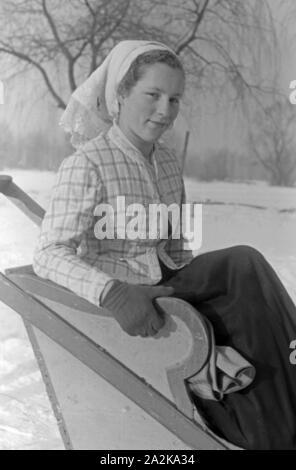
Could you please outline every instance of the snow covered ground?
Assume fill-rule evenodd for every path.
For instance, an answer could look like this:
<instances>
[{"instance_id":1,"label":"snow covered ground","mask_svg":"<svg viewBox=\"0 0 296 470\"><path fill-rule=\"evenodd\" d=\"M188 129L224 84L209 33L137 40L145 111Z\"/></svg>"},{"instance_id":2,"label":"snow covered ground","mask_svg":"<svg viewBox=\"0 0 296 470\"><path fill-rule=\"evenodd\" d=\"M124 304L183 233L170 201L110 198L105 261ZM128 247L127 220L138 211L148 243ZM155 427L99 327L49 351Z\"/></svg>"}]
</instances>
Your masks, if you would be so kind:
<instances>
[{"instance_id":1,"label":"snow covered ground","mask_svg":"<svg viewBox=\"0 0 296 470\"><path fill-rule=\"evenodd\" d=\"M262 251L278 273L293 299L296 303L296 188L272 188L261 182L246 183L200 182L190 179L186 179L187 200L196 202L207 201L203 208L203 239L202 252L238 244L248 244ZM0 301L0 449L64 449L63 444L30 343L20 317ZM30 263L38 229L23 215L0 195L0 270L10 267ZM12 174L16 183L20 186L42 205L46 208L55 176L52 172L9 170L2 172Z\"/></svg>"}]
</instances>

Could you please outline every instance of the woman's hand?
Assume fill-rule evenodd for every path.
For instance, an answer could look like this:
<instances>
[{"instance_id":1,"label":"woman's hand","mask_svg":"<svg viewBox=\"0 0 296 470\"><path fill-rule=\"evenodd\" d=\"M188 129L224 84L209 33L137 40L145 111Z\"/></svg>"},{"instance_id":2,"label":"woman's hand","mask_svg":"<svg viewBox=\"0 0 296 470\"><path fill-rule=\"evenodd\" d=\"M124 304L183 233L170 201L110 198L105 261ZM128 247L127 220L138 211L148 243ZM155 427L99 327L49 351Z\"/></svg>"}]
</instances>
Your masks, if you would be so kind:
<instances>
[{"instance_id":1,"label":"woman's hand","mask_svg":"<svg viewBox=\"0 0 296 470\"><path fill-rule=\"evenodd\" d=\"M132 336L153 336L163 327L165 320L156 310L153 304L153 299L157 297L168 296L174 294L174 288L167 286L159 286L137 285L130 284L116 280L109 282L101 297L101 306L111 311L123 330Z\"/></svg>"}]
</instances>

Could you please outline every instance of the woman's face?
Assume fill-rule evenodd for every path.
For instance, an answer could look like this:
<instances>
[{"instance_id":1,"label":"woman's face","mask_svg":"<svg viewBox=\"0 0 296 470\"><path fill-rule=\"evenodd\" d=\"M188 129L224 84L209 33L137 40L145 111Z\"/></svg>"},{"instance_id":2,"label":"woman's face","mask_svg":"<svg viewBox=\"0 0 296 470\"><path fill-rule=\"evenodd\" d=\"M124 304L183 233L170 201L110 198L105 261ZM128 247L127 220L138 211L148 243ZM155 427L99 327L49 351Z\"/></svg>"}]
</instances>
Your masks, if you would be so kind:
<instances>
[{"instance_id":1,"label":"woman's face","mask_svg":"<svg viewBox=\"0 0 296 470\"><path fill-rule=\"evenodd\" d=\"M119 126L128 139L146 156L149 156L154 142L158 140L163 133L173 122L177 116L179 109L179 103L184 90L184 79L182 71L171 67L162 63L158 63L147 66L143 75L125 97L119 97L120 107Z\"/></svg>"}]
</instances>

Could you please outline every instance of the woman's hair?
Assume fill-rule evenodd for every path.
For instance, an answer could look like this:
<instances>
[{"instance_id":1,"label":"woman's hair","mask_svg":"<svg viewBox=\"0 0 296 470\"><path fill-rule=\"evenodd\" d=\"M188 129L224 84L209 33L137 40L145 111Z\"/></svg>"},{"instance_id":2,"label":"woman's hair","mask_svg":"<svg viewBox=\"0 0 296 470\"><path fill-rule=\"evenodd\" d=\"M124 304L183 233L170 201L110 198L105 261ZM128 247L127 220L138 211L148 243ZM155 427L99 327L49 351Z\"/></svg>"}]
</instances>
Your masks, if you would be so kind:
<instances>
[{"instance_id":1,"label":"woman's hair","mask_svg":"<svg viewBox=\"0 0 296 470\"><path fill-rule=\"evenodd\" d=\"M119 96L126 96L144 74L145 70L148 66L153 65L157 63L162 63L167 65L174 69L181 70L185 79L185 74L184 69L181 62L176 55L171 52L167 50L154 50L146 52L140 55L133 61L128 70L120 82L118 86L117 92Z\"/></svg>"}]
</instances>

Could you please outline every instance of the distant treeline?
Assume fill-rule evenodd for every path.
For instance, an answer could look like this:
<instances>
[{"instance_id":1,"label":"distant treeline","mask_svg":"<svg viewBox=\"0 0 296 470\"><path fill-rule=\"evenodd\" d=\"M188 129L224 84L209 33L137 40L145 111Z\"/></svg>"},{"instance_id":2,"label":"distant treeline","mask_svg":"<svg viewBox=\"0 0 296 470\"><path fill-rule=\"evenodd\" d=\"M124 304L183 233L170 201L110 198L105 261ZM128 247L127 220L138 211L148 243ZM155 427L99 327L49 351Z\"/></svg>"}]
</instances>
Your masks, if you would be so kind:
<instances>
[{"instance_id":1,"label":"distant treeline","mask_svg":"<svg viewBox=\"0 0 296 470\"><path fill-rule=\"evenodd\" d=\"M18 168L48 170L56 171L65 157L70 155L75 151L69 142L69 136L62 137L60 134L57 138L40 130L36 131L32 131L21 137L15 138L7 126L0 135L0 170L6 168ZM203 153L192 151L192 146L185 158L184 175L190 177L195 177L200 180L210 181L215 180L242 180L259 179L269 181L269 175L260 164L249 155L240 154L226 148L208 150Z\"/></svg>"},{"instance_id":2,"label":"distant treeline","mask_svg":"<svg viewBox=\"0 0 296 470\"><path fill-rule=\"evenodd\" d=\"M253 179L269 181L269 175L260 164L249 155L242 154L226 148L219 149L210 149L206 151L201 155L194 155L192 151L187 155L184 171L184 175L190 177L194 176L200 180L208 181L219 180L223 181L224 180L249 180Z\"/></svg>"},{"instance_id":3,"label":"distant treeline","mask_svg":"<svg viewBox=\"0 0 296 470\"><path fill-rule=\"evenodd\" d=\"M64 157L73 153L73 149L66 138L59 137L55 138L52 134L48 134L41 130L33 131L17 138L9 131L7 126L5 132L0 135L0 169L6 167L33 169L48 170L57 170Z\"/></svg>"}]
</instances>

